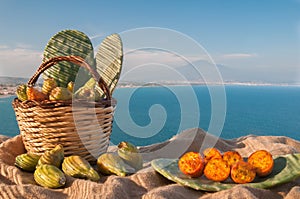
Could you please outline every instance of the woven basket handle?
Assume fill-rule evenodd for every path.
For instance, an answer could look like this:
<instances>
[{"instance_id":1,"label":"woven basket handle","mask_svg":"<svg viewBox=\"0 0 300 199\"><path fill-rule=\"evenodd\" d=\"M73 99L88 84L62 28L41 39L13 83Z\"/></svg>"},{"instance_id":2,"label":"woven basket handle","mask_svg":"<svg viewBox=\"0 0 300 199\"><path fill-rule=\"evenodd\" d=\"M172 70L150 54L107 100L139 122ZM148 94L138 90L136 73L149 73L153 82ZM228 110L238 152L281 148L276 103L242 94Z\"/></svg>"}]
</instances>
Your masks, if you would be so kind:
<instances>
[{"instance_id":1,"label":"woven basket handle","mask_svg":"<svg viewBox=\"0 0 300 199\"><path fill-rule=\"evenodd\" d=\"M41 74L47 69L61 61L67 61L75 64L88 70L94 79L97 81L99 86L102 90L106 96L108 100L111 100L112 97L109 89L107 85L104 81L102 77L98 74L98 72L93 69L84 59L78 56L74 56L72 55L70 56L59 56L51 58L45 62L42 63L36 72L31 78L28 82L28 86L34 86L40 75Z\"/></svg>"}]
</instances>

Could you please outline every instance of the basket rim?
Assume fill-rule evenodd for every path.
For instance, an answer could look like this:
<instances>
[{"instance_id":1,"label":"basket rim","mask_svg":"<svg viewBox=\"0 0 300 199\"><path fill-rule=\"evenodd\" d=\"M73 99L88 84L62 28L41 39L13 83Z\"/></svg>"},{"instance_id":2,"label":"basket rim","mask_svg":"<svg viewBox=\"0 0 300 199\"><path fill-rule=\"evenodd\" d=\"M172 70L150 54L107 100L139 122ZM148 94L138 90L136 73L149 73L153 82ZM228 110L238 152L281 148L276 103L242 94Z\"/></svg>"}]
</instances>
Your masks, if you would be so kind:
<instances>
[{"instance_id":1,"label":"basket rim","mask_svg":"<svg viewBox=\"0 0 300 199\"><path fill-rule=\"evenodd\" d=\"M74 105L78 107L108 107L113 106L114 108L117 104L117 100L114 98L109 99L111 100L106 99L102 99L99 101L89 101L81 99L74 99L65 101L61 100L57 101L46 100L40 101L30 100L20 101L17 97L13 99L12 104L13 108L26 108L39 107L46 108L65 107Z\"/></svg>"},{"instance_id":2,"label":"basket rim","mask_svg":"<svg viewBox=\"0 0 300 199\"><path fill-rule=\"evenodd\" d=\"M109 89L108 86L99 73L88 64L82 57L73 55L68 55L70 56L59 56L53 57L41 63L41 64L31 78L28 80L27 85L29 87L34 87L38 79L43 72L49 68L53 66L59 62L66 61L75 64L88 70L91 75L95 80L98 84L99 88L103 91L107 99L109 100L112 98L112 94Z\"/></svg>"}]
</instances>

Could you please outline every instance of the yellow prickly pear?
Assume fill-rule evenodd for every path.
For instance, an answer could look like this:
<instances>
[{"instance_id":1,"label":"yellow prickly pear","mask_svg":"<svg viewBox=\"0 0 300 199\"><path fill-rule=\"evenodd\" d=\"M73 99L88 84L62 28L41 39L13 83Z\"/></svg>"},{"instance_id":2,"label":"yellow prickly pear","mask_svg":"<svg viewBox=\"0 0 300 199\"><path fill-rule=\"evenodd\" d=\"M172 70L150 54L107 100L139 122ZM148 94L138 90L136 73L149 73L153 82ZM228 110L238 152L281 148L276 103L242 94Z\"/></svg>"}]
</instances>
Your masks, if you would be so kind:
<instances>
[{"instance_id":1,"label":"yellow prickly pear","mask_svg":"<svg viewBox=\"0 0 300 199\"><path fill-rule=\"evenodd\" d=\"M98 181L100 178L99 174L97 173L89 163L88 161L81 157L76 155L74 155L64 158L64 160L62 164L62 169L66 175L68 175L77 178L85 178L94 181Z\"/></svg>"},{"instance_id":2,"label":"yellow prickly pear","mask_svg":"<svg viewBox=\"0 0 300 199\"><path fill-rule=\"evenodd\" d=\"M83 87L86 88L94 88L96 84L96 82L94 78L90 78L85 84Z\"/></svg>"},{"instance_id":3,"label":"yellow prickly pear","mask_svg":"<svg viewBox=\"0 0 300 199\"><path fill-rule=\"evenodd\" d=\"M73 83L72 81L68 83L67 88L71 93L73 93L74 87L74 81Z\"/></svg>"},{"instance_id":4,"label":"yellow prickly pear","mask_svg":"<svg viewBox=\"0 0 300 199\"><path fill-rule=\"evenodd\" d=\"M56 82L53 78L48 78L50 79L47 79L43 82L42 91L45 95L49 95L52 89L55 89L53 88L57 87L57 83Z\"/></svg>"},{"instance_id":5,"label":"yellow prickly pear","mask_svg":"<svg viewBox=\"0 0 300 199\"><path fill-rule=\"evenodd\" d=\"M72 99L72 94L67 88L61 87L57 87L55 88L51 91L51 92L49 96L49 99L52 101L60 100L64 100L64 101Z\"/></svg>"}]
</instances>

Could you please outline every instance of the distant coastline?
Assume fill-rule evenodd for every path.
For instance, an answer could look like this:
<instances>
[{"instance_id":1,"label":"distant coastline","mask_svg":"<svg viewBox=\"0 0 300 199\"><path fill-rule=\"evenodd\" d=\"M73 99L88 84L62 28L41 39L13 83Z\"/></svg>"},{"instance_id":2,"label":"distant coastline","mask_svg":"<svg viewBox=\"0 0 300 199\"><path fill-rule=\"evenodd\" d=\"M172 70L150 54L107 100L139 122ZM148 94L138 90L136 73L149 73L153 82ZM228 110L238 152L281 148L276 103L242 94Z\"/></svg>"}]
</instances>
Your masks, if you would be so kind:
<instances>
[{"instance_id":1,"label":"distant coastline","mask_svg":"<svg viewBox=\"0 0 300 199\"><path fill-rule=\"evenodd\" d=\"M5 85L0 85L0 98L7 97L14 95L15 95L16 90L17 86Z\"/></svg>"},{"instance_id":2,"label":"distant coastline","mask_svg":"<svg viewBox=\"0 0 300 199\"><path fill-rule=\"evenodd\" d=\"M12 97L10 96L15 96L13 95L0 95L0 99L7 98Z\"/></svg>"},{"instance_id":3,"label":"distant coastline","mask_svg":"<svg viewBox=\"0 0 300 199\"><path fill-rule=\"evenodd\" d=\"M142 87L148 87L167 86L183 86L196 85L194 86L200 85L221 86L219 85L232 86L230 85L235 86L300 86L300 84L282 83L267 83L247 82L221 82L223 83L215 82L207 82L209 83L201 82L161 82L155 83L157 82L148 83L132 82L134 83L128 82L124 83L122 82L117 85L117 88L123 88Z\"/></svg>"},{"instance_id":4,"label":"distant coastline","mask_svg":"<svg viewBox=\"0 0 300 199\"><path fill-rule=\"evenodd\" d=\"M118 83L117 88L125 88L144 87L148 87L169 86L179 86L200 85L207 85L216 86L220 85L247 86L300 86L300 84L292 83L279 83L257 82L240 82L236 81L214 82L199 82L195 81L187 82L163 81L159 82L122 82L122 81ZM11 96L15 95L16 89L18 85L22 84L26 84L28 80L27 78L11 77L4 77L0 76L0 98L8 97Z\"/></svg>"}]
</instances>

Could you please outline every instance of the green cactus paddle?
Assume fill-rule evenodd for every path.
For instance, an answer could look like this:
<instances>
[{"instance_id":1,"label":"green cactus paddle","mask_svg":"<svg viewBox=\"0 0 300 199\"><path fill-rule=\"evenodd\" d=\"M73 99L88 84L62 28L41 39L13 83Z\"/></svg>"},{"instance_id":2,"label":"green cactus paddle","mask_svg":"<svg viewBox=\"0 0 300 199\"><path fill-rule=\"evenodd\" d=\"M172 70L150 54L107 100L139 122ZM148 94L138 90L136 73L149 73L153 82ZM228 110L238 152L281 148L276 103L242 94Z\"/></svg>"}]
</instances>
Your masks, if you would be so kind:
<instances>
[{"instance_id":1,"label":"green cactus paddle","mask_svg":"<svg viewBox=\"0 0 300 199\"><path fill-rule=\"evenodd\" d=\"M119 35L117 34L113 34L108 36L101 42L100 46L96 55L96 67L97 71L106 83L111 92L112 93L115 88L120 76L121 71L122 67L123 55L123 48L121 39ZM101 89L97 88L101 95L103 95L103 91Z\"/></svg>"},{"instance_id":2,"label":"green cactus paddle","mask_svg":"<svg viewBox=\"0 0 300 199\"><path fill-rule=\"evenodd\" d=\"M96 65L94 57L94 53L92 44L89 38L84 33L77 30L63 30L54 35L49 41L44 51L44 61L50 58L58 56L63 56L74 55L79 56L85 59L87 63L89 63L92 68L96 69ZM54 78L58 84L58 86L67 87L67 84L71 81L75 82L75 90L84 84L90 77L87 71L80 69L79 71L79 66L68 62L59 62L59 63L46 70L43 74L44 79L50 78Z\"/></svg>"},{"instance_id":3,"label":"green cactus paddle","mask_svg":"<svg viewBox=\"0 0 300 199\"><path fill-rule=\"evenodd\" d=\"M203 177L197 178L191 178L185 175L179 170L178 165L178 159L166 159L162 158L158 159L152 160L151 164L154 169L159 173L168 179L177 183L197 190L212 191L218 191L222 190L229 189L237 185L230 180L223 182L214 182ZM272 172L270 175L263 178L257 178L251 183L243 184L246 186L257 188L261 188L266 189L280 184L287 183L300 177L300 153L294 154L282 155L274 157L274 167Z\"/></svg>"}]
</instances>

